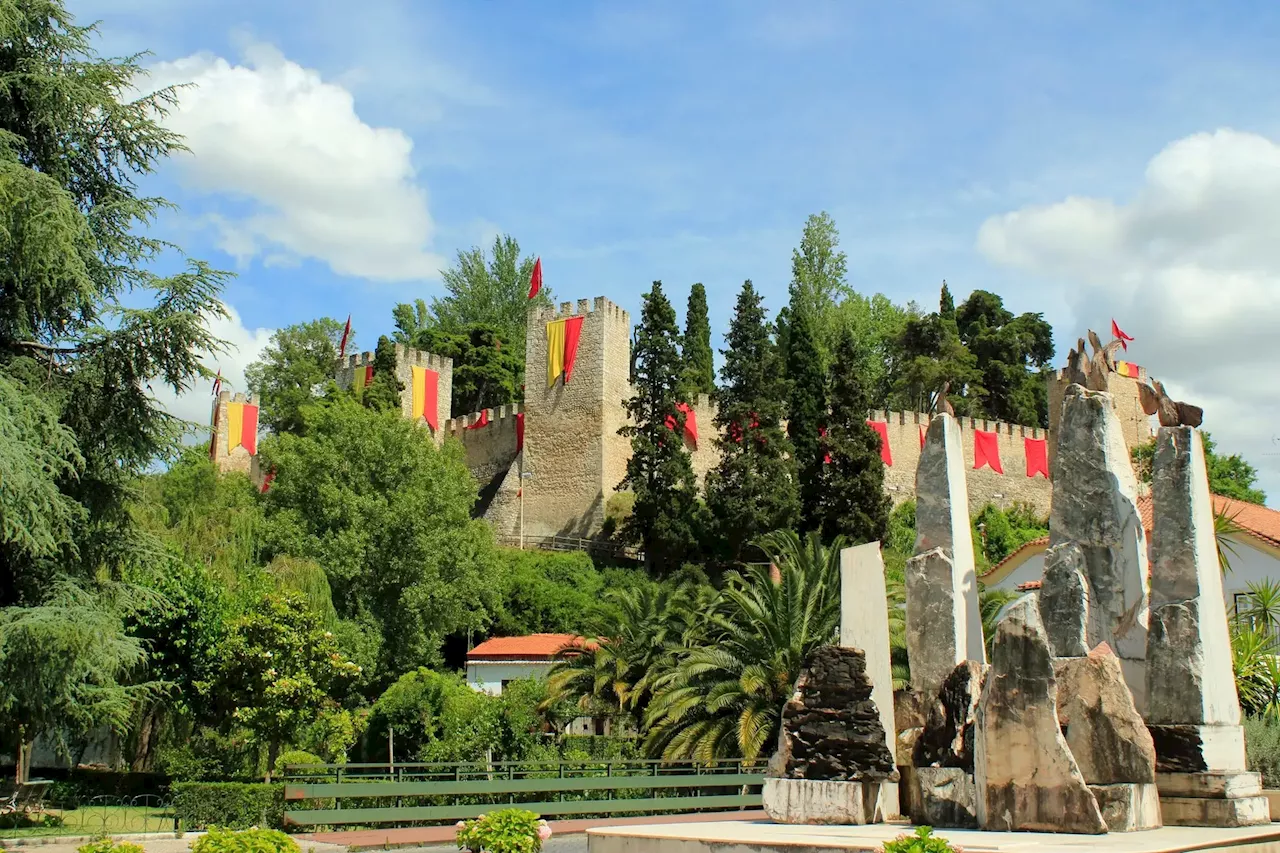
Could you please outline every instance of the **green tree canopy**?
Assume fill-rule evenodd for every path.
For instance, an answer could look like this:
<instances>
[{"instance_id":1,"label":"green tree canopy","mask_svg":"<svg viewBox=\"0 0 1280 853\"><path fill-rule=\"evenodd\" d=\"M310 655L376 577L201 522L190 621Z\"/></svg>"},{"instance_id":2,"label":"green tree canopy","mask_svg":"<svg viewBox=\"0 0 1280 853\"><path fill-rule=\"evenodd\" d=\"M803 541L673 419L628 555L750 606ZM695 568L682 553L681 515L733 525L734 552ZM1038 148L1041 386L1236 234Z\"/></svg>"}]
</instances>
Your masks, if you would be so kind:
<instances>
[{"instance_id":1,"label":"green tree canopy","mask_svg":"<svg viewBox=\"0 0 1280 853\"><path fill-rule=\"evenodd\" d=\"M631 439L632 452L620 489L628 489L636 495L632 511L624 524L623 534L643 544L647 567L652 571L672 571L696 554L701 525L696 481L689 452L683 440L684 415L675 408L681 397L681 366L675 312L657 280L645 296L633 351L633 396L623 403L632 421L618 432ZM670 418L674 429L667 425Z\"/></svg>"},{"instance_id":2,"label":"green tree canopy","mask_svg":"<svg viewBox=\"0 0 1280 853\"><path fill-rule=\"evenodd\" d=\"M250 364L245 371L248 388L259 397L261 423L274 432L297 432L301 426L299 409L313 399L317 388L322 389L332 381L338 362L345 323L328 317L284 327L274 332L260 359ZM356 352L354 328L348 339L347 354Z\"/></svg>"},{"instance_id":3,"label":"green tree canopy","mask_svg":"<svg viewBox=\"0 0 1280 853\"><path fill-rule=\"evenodd\" d=\"M698 394L711 394L715 392L713 357L711 345L711 333L705 287L700 282L692 285L687 305L685 329L682 346L682 356L684 363L684 395L690 401Z\"/></svg>"},{"instance_id":4,"label":"green tree canopy","mask_svg":"<svg viewBox=\"0 0 1280 853\"><path fill-rule=\"evenodd\" d=\"M825 367L836 343L837 333L837 320L835 312L837 304L852 293L847 282L847 256L839 248L839 232L832 217L826 211L807 217L799 247L793 250L792 263L792 277L789 287L787 323L801 310L809 313Z\"/></svg>"},{"instance_id":5,"label":"green tree canopy","mask_svg":"<svg viewBox=\"0 0 1280 853\"><path fill-rule=\"evenodd\" d=\"M1266 494L1256 486L1257 478L1257 469L1237 454L1227 456L1219 455L1210 433L1201 431L1205 453L1206 465L1211 493L1251 503L1265 504ZM1153 438L1149 442L1133 447L1131 453L1137 475L1144 482L1151 482L1151 469L1157 441Z\"/></svg>"},{"instance_id":6,"label":"green tree canopy","mask_svg":"<svg viewBox=\"0 0 1280 853\"><path fill-rule=\"evenodd\" d=\"M95 55L92 28L77 27L61 2L0 3L0 190L0 360L5 408L23 415L0 416L6 430L0 465L7 482L0 489L0 604L39 601L59 574L90 578L102 571L119 575L124 565L145 556L126 509L130 484L139 472L178 448L184 426L163 410L148 389L148 382L185 392L202 370L199 358L222 345L208 330L209 321L226 313L217 298L223 277L196 260L176 274L163 274L172 248L142 231L166 202L137 195L135 181L182 144L156 121L175 100L172 89L123 103L140 71L139 57L112 61ZM48 440L41 469L16 461L20 446ZM22 485L22 498L6 491Z\"/></svg>"},{"instance_id":7,"label":"green tree canopy","mask_svg":"<svg viewBox=\"0 0 1280 853\"><path fill-rule=\"evenodd\" d=\"M726 340L715 424L721 459L706 479L707 506L714 526L718 556L734 563L753 553L753 541L768 532L792 526L799 514L796 469L792 448L781 425L786 397L786 384L779 354L769 334L762 299L748 280L741 290Z\"/></svg>"},{"instance_id":8,"label":"green tree canopy","mask_svg":"<svg viewBox=\"0 0 1280 853\"><path fill-rule=\"evenodd\" d=\"M482 630L493 612L502 580L493 556L492 531L483 521L470 519L477 487L466 467L461 446L451 441L438 449L428 431L393 412L377 412L359 405L344 394L303 409L303 434L274 436L262 442L260 454L277 473L265 498L267 530L264 536L265 559L281 554L317 561L326 571L339 617L376 624L380 640L382 673L393 674L440 661L441 642L450 635Z\"/></svg>"},{"instance_id":9,"label":"green tree canopy","mask_svg":"<svg viewBox=\"0 0 1280 853\"><path fill-rule=\"evenodd\" d=\"M1016 317L1004 308L1001 296L983 290L974 290L955 313L960 338L975 359L983 394L975 402L973 413L1010 423L1048 426L1047 380L1042 371L1047 368L1054 354L1052 329L1039 313L1025 313Z\"/></svg>"},{"instance_id":10,"label":"green tree canopy","mask_svg":"<svg viewBox=\"0 0 1280 853\"><path fill-rule=\"evenodd\" d=\"M799 526L802 531L817 530L820 523L819 510L823 488L822 483L824 451L820 440L827 421L827 377L822 368L821 358L808 312L798 311L793 316L786 374L789 380L788 417L787 428L797 466L799 508Z\"/></svg>"}]
</instances>

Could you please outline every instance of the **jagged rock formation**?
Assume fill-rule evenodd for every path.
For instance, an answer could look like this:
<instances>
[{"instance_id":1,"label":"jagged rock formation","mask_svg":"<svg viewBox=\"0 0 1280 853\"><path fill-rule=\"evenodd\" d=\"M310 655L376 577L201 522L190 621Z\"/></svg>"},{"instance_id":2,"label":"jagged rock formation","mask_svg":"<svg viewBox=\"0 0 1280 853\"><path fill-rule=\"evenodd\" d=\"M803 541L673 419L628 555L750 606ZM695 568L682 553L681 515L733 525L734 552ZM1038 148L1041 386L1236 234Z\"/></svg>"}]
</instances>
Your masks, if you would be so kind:
<instances>
[{"instance_id":1,"label":"jagged rock formation","mask_svg":"<svg viewBox=\"0 0 1280 853\"><path fill-rule=\"evenodd\" d=\"M976 719L975 760L978 822L983 829L1007 831L1020 830L1101 834L1108 829L1060 729L1057 713L1057 687L1047 639L1034 597L1028 596L1013 604L998 626L993 647L992 664L984 683Z\"/></svg>"},{"instance_id":2,"label":"jagged rock formation","mask_svg":"<svg viewBox=\"0 0 1280 853\"><path fill-rule=\"evenodd\" d=\"M1045 552L1043 578L1039 598L1039 609L1053 655L1057 657L1082 657L1088 653L1087 639L1089 610L1089 592L1085 574L1086 565L1083 553L1075 542L1064 542L1050 548Z\"/></svg>"}]
</instances>

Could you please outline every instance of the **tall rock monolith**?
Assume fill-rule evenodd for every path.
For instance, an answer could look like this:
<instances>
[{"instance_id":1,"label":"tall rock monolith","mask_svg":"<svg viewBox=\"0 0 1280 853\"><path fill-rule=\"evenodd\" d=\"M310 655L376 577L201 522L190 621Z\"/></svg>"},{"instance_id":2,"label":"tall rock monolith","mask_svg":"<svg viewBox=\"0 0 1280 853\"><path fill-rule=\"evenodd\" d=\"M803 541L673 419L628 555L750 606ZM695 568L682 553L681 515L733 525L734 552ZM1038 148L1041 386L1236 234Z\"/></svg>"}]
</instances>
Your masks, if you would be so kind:
<instances>
[{"instance_id":1,"label":"tall rock monolith","mask_svg":"<svg viewBox=\"0 0 1280 853\"><path fill-rule=\"evenodd\" d=\"M1145 709L1146 675L1146 640L1148 620L1148 563L1145 533L1137 504L1137 483L1123 431L1108 394L1072 385L1064 393L1054 465L1050 548L1071 544L1077 545L1082 565L1064 550L1061 560L1077 564L1088 591L1085 646L1091 649L1105 642L1116 653L1139 712ZM1048 596L1076 593L1050 588ZM1070 626L1054 625L1055 643L1060 632ZM1063 620L1078 618L1073 609ZM1071 573L1063 570L1062 579L1072 578ZM1051 581L1046 563L1046 581Z\"/></svg>"},{"instance_id":2,"label":"tall rock monolith","mask_svg":"<svg viewBox=\"0 0 1280 853\"><path fill-rule=\"evenodd\" d=\"M1213 514L1201 433L1190 427L1160 427L1152 470L1152 494L1155 513L1152 536L1151 618L1147 646L1148 701L1145 716L1155 744L1157 779L1166 824L1234 826L1269 822L1270 814L1256 774L1247 772L1239 700L1235 684Z\"/></svg>"},{"instance_id":3,"label":"tall rock monolith","mask_svg":"<svg viewBox=\"0 0 1280 853\"><path fill-rule=\"evenodd\" d=\"M871 697L877 708L889 751L895 752L898 727L895 717L897 703L893 687L885 570L879 542L873 542L842 549L840 557L841 585L841 612L840 645L846 648L861 650L865 657L866 672L872 687ZM886 819L896 818L900 812L898 782L882 781L880 785L879 809Z\"/></svg>"},{"instance_id":4,"label":"tall rock monolith","mask_svg":"<svg viewBox=\"0 0 1280 853\"><path fill-rule=\"evenodd\" d=\"M917 536L913 557L906 568L907 638L913 690L932 698L956 665L968 659L983 663L985 658L968 502L963 444L959 425L950 414L938 414L931 420L917 468L916 485L916 514Z\"/></svg>"},{"instance_id":5,"label":"tall rock monolith","mask_svg":"<svg viewBox=\"0 0 1280 853\"><path fill-rule=\"evenodd\" d=\"M975 774L978 822L982 829L1005 831L1036 831L1093 834L1105 833L1107 828L1096 801L1084 779L1060 729L1057 712L1057 685L1048 642L1034 596L1026 596L1011 606L997 628L993 646L992 663L984 682L975 724Z\"/></svg>"}]
</instances>

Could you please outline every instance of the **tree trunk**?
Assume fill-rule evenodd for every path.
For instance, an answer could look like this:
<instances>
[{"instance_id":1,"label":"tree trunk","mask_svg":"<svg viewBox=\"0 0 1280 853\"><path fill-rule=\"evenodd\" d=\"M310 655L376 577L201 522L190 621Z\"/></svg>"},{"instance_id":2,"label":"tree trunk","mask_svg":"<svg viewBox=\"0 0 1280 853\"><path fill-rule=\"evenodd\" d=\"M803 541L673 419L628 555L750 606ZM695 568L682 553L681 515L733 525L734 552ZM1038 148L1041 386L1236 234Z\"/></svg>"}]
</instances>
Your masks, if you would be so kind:
<instances>
[{"instance_id":1,"label":"tree trunk","mask_svg":"<svg viewBox=\"0 0 1280 853\"><path fill-rule=\"evenodd\" d=\"M265 782L271 782L275 763L278 757L280 749L280 742L272 738L268 745L267 764L265 778Z\"/></svg>"},{"instance_id":2,"label":"tree trunk","mask_svg":"<svg viewBox=\"0 0 1280 853\"><path fill-rule=\"evenodd\" d=\"M18 726L18 737L17 754L15 762L15 783L19 785L24 784L29 780L30 749L26 737L26 730L25 726Z\"/></svg>"},{"instance_id":3,"label":"tree trunk","mask_svg":"<svg viewBox=\"0 0 1280 853\"><path fill-rule=\"evenodd\" d=\"M144 711L138 732L134 755L131 762L130 768L132 772L149 772L154 764L154 755L163 726L163 708L157 704L149 707Z\"/></svg>"}]
</instances>

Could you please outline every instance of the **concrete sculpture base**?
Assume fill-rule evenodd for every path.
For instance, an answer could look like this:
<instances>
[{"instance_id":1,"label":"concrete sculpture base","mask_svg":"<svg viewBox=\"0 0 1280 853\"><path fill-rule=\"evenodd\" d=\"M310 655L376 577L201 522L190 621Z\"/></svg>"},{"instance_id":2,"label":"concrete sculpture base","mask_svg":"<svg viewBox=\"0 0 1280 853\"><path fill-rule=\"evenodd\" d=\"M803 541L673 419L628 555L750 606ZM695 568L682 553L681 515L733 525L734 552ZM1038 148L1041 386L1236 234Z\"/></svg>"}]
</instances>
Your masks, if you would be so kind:
<instances>
[{"instance_id":1,"label":"concrete sculpture base","mask_svg":"<svg viewBox=\"0 0 1280 853\"><path fill-rule=\"evenodd\" d=\"M788 824L834 825L862 825L882 822L885 818L881 803L883 783L873 782L821 781L799 779L765 778L762 794L765 812L772 821Z\"/></svg>"}]
</instances>

